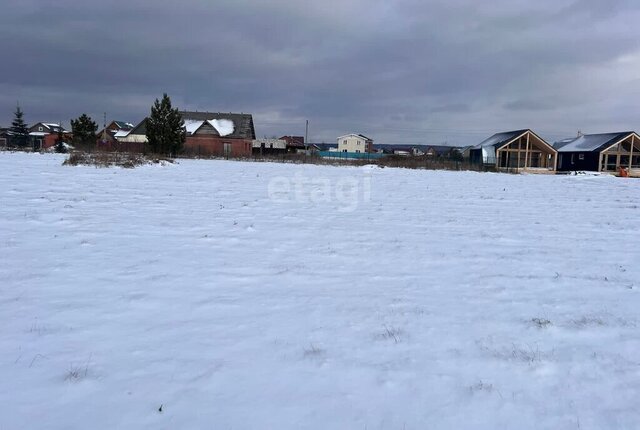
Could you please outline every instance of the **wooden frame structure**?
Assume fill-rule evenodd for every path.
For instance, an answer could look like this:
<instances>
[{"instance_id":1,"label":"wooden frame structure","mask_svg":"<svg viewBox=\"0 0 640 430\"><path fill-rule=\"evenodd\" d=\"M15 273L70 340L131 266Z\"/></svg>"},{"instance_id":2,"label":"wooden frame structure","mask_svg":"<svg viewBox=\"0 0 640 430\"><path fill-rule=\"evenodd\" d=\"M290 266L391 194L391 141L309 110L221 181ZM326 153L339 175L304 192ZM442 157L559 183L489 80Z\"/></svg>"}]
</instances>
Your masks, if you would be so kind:
<instances>
[{"instance_id":1,"label":"wooden frame structure","mask_svg":"<svg viewBox=\"0 0 640 430\"><path fill-rule=\"evenodd\" d=\"M526 171L540 173L554 173L557 168L558 151L530 130L527 131L507 142L501 146L496 148L496 170L502 170L519 172Z\"/></svg>"},{"instance_id":2,"label":"wooden frame structure","mask_svg":"<svg viewBox=\"0 0 640 430\"><path fill-rule=\"evenodd\" d=\"M640 137L636 133L632 133L600 152L598 167L598 172L619 173L621 169L627 169L628 175L636 177L640 177Z\"/></svg>"}]
</instances>

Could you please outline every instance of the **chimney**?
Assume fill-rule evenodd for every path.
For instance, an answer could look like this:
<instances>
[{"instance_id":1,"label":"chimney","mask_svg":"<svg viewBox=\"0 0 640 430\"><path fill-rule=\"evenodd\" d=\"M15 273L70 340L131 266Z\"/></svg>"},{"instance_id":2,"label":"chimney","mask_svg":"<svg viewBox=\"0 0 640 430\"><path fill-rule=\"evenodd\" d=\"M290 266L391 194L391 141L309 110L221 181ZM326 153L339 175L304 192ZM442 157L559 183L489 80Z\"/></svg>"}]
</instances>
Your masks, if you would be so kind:
<instances>
[{"instance_id":1,"label":"chimney","mask_svg":"<svg viewBox=\"0 0 640 430\"><path fill-rule=\"evenodd\" d=\"M578 129L577 136L578 138L583 136L584 134L579 130Z\"/></svg>"}]
</instances>

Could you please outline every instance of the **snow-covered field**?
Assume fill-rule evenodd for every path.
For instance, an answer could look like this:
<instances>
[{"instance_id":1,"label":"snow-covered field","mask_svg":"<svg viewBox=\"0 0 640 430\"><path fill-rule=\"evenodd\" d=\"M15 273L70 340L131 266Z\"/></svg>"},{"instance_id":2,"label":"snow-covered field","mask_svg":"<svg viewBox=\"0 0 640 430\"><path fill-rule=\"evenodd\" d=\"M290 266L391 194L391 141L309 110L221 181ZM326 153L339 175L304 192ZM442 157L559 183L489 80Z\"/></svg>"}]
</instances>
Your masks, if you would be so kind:
<instances>
[{"instance_id":1,"label":"snow-covered field","mask_svg":"<svg viewBox=\"0 0 640 430\"><path fill-rule=\"evenodd\" d=\"M561 177L187 160L168 166L147 166L131 170L61 166L62 156L0 153L0 429L640 429L640 181L603 177Z\"/></svg>"}]
</instances>

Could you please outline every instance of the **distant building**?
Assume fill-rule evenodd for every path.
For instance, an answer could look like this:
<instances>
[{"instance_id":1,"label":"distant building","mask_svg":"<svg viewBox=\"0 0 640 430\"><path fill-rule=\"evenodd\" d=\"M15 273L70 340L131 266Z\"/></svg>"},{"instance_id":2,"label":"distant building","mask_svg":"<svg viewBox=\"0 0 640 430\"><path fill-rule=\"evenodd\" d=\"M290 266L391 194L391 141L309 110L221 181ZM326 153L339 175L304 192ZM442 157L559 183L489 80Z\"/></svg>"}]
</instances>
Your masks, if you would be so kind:
<instances>
[{"instance_id":1,"label":"distant building","mask_svg":"<svg viewBox=\"0 0 640 430\"><path fill-rule=\"evenodd\" d=\"M373 140L361 134L348 134L337 138L338 148L338 152L359 153L369 153L373 152Z\"/></svg>"},{"instance_id":2,"label":"distant building","mask_svg":"<svg viewBox=\"0 0 640 430\"><path fill-rule=\"evenodd\" d=\"M70 132L64 128L61 124L55 123L39 122L29 127L29 141L34 151L36 151L49 148L55 145L59 134L61 132L65 141L70 141L72 136Z\"/></svg>"},{"instance_id":3,"label":"distant building","mask_svg":"<svg viewBox=\"0 0 640 430\"><path fill-rule=\"evenodd\" d=\"M185 123L187 136L184 148L186 153L193 155L231 156L235 157L252 156L252 144L256 137L252 115L241 113L228 113L194 112L185 111L180 113Z\"/></svg>"},{"instance_id":4,"label":"distant building","mask_svg":"<svg viewBox=\"0 0 640 430\"><path fill-rule=\"evenodd\" d=\"M268 155L283 154L287 152L287 142L282 139L271 139L263 138L261 139L256 139L252 141L252 153L255 155Z\"/></svg>"},{"instance_id":5,"label":"distant building","mask_svg":"<svg viewBox=\"0 0 640 430\"><path fill-rule=\"evenodd\" d=\"M145 118L132 128L133 129L127 131L123 130L118 131L114 135L116 142L111 145L106 147L106 149L130 152L143 152L147 139L146 132L147 118Z\"/></svg>"},{"instance_id":6,"label":"distant building","mask_svg":"<svg viewBox=\"0 0 640 430\"><path fill-rule=\"evenodd\" d=\"M286 141L287 151L294 153L302 151L306 149L304 136L283 136L278 139Z\"/></svg>"},{"instance_id":7,"label":"distant building","mask_svg":"<svg viewBox=\"0 0 640 430\"><path fill-rule=\"evenodd\" d=\"M495 167L495 170L540 172L539 173L556 171L557 155L557 150L529 129L505 132L495 134L472 148L469 152L471 162Z\"/></svg>"},{"instance_id":8,"label":"distant building","mask_svg":"<svg viewBox=\"0 0 640 430\"><path fill-rule=\"evenodd\" d=\"M97 137L97 141L98 145L114 145L117 141L117 136L122 137L126 136L135 126L131 123L123 121L112 121L105 127L107 128L101 130L96 133Z\"/></svg>"},{"instance_id":9,"label":"distant building","mask_svg":"<svg viewBox=\"0 0 640 430\"><path fill-rule=\"evenodd\" d=\"M374 144L374 151L376 152L393 155L414 156L439 157L452 158L454 153L455 152L459 152L460 148L455 146L441 145L426 145L422 144L416 145L379 144L378 144Z\"/></svg>"},{"instance_id":10,"label":"distant building","mask_svg":"<svg viewBox=\"0 0 640 430\"><path fill-rule=\"evenodd\" d=\"M180 113L184 121L186 133L186 140L184 146L184 152L190 155L215 156L231 156L235 157L250 156L252 152L252 145L255 135L252 114L198 112L184 111ZM146 133L147 117L128 132L123 132L120 138L116 132L116 138L119 144L131 151L142 151L147 141Z\"/></svg>"},{"instance_id":11,"label":"distant building","mask_svg":"<svg viewBox=\"0 0 640 430\"><path fill-rule=\"evenodd\" d=\"M554 143L554 147L558 150L558 171L588 171L618 173L623 169L632 176L640 176L640 136L632 131L600 134L591 134L581 135Z\"/></svg>"}]
</instances>

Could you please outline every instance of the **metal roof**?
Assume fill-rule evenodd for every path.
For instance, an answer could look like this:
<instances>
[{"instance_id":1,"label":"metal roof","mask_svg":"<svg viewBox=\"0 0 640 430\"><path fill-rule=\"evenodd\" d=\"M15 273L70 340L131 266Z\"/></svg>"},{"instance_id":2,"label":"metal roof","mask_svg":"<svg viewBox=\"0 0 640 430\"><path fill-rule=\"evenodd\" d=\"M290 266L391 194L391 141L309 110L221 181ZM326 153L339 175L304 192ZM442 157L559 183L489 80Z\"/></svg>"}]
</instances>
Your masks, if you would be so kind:
<instances>
[{"instance_id":1,"label":"metal roof","mask_svg":"<svg viewBox=\"0 0 640 430\"><path fill-rule=\"evenodd\" d=\"M582 152L601 151L628 137L635 132L630 131L625 132L621 132L597 134L589 134L562 140L554 143L553 146L560 152Z\"/></svg>"},{"instance_id":2,"label":"metal roof","mask_svg":"<svg viewBox=\"0 0 640 430\"><path fill-rule=\"evenodd\" d=\"M489 147L499 148L508 142L531 130L527 129L522 129L524 130L519 130L497 133L486 139L479 144L474 146L473 149L477 149Z\"/></svg>"}]
</instances>

